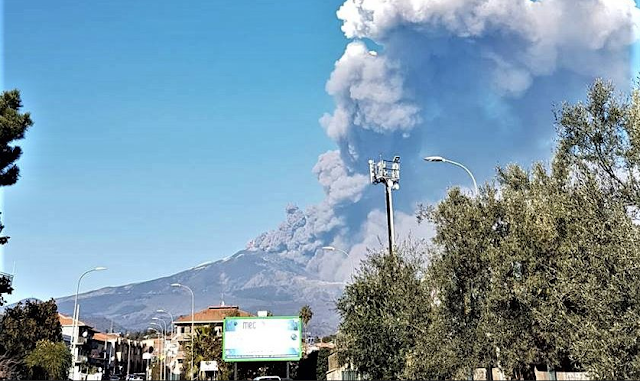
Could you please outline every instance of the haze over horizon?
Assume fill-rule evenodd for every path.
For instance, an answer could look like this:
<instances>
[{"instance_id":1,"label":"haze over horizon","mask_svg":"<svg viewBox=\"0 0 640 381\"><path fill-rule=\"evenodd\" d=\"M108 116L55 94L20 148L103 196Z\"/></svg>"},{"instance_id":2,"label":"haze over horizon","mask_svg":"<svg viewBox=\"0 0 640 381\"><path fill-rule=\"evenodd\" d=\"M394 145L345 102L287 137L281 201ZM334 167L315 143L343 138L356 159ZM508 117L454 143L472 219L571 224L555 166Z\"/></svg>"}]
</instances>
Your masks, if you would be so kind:
<instances>
[{"instance_id":1,"label":"haze over horizon","mask_svg":"<svg viewBox=\"0 0 640 381\"><path fill-rule=\"evenodd\" d=\"M17 2L3 2L4 53L3 89L19 88L35 123L22 143L21 178L15 186L5 188L1 218L11 239L3 249L5 272L16 261L15 292L7 297L9 304L27 297L45 299L73 294L78 276L89 267L107 266L110 270L83 279L82 291L139 282L177 273L205 261L222 259L248 246L287 257L328 280L344 280L369 247L376 247L385 230L383 187L368 185L367 159L401 155L401 189L395 193L397 232L428 238L430 227L416 224L412 212L417 202L437 202L451 186L470 187L468 175L455 167L422 163L423 155L443 155L466 164L481 183L492 178L495 166L515 161L525 165L550 158L554 134L552 104L583 99L586 88L597 75L616 81L621 92L640 69L637 45L640 11L631 0L585 1L577 15L559 11L571 6L571 0L459 2L412 8L402 1L348 1L227 4L196 3L187 8L176 3L121 2L92 4ZM320 250L326 244L349 250L353 258L345 262Z\"/></svg>"}]
</instances>

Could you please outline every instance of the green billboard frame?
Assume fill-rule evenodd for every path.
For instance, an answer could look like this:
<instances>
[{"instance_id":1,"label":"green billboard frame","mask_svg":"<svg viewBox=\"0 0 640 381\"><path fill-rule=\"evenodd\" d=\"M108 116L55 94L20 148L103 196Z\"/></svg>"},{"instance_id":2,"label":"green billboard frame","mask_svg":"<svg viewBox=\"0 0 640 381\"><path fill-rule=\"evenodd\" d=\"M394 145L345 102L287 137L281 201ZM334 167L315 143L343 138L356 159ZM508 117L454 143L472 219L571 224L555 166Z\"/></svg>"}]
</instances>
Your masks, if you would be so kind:
<instances>
[{"instance_id":1,"label":"green billboard frame","mask_svg":"<svg viewBox=\"0 0 640 381\"><path fill-rule=\"evenodd\" d=\"M283 361L287 362L292 361L300 361L303 355L302 332L302 322L300 316L269 316L265 317L225 317L223 323L222 340L222 361L231 363L236 362L255 362L278 361ZM226 341L225 337L226 333L226 327L227 321L238 320L265 320L267 319L287 320L296 319L299 321L298 327L298 331L300 343L300 356L296 358L263 358L233 359L226 358Z\"/></svg>"}]
</instances>

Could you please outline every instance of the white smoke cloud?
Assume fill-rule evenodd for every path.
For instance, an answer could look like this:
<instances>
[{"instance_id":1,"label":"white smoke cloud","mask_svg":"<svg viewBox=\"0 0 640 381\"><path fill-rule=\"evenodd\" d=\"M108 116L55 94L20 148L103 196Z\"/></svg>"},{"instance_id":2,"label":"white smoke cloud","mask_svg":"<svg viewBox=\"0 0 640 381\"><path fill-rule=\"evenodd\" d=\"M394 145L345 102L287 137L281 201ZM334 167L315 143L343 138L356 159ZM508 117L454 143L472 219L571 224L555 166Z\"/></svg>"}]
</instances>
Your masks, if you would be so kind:
<instances>
[{"instance_id":1,"label":"white smoke cloud","mask_svg":"<svg viewBox=\"0 0 640 381\"><path fill-rule=\"evenodd\" d=\"M336 13L343 22L342 30L348 38L369 38L383 43L399 29L408 28L425 35L440 31L452 37L482 44L486 36L493 36L513 42L506 51L499 51L495 48L504 46L492 40L482 48L488 59L495 61L494 84L507 93L518 95L527 88L532 76L549 75L559 68L565 68L582 74L599 76L612 74L611 68L602 66L602 62L610 62L611 55L624 49L637 40L640 30L640 13L633 0L454 0L347 0Z\"/></svg>"},{"instance_id":2,"label":"white smoke cloud","mask_svg":"<svg viewBox=\"0 0 640 381\"><path fill-rule=\"evenodd\" d=\"M426 154L441 154L456 159L471 168L480 182L491 175L496 164L518 161L525 165L550 154L549 147L538 143L550 141L554 133L551 109L553 103L583 96L587 85L599 75L625 86L630 76L628 47L639 38L640 12L632 0L346 0L337 13L346 37L354 39L337 62L325 88L335 101L335 110L320 117L320 124L340 149L322 154L313 170L326 195L323 201L303 211L293 206L287 208L287 219L277 230L263 234L250 243L249 247L273 252L296 259L322 278L341 281L347 279L369 248L378 248L386 242L386 218L380 210L384 202L382 187L369 185L367 160L382 154L388 157L401 155L401 190L394 193L396 232L401 239L411 232L415 238L429 237L433 233L428 224L417 226L412 210L416 202L440 198L445 186L470 184L466 174L456 168L449 168L446 175L430 176L435 169L427 169L420 158ZM322 252L323 245L332 245L351 253L345 259L339 252ZM377 54L369 54L368 39L382 47Z\"/></svg>"},{"instance_id":3,"label":"white smoke cloud","mask_svg":"<svg viewBox=\"0 0 640 381\"><path fill-rule=\"evenodd\" d=\"M326 197L320 204L312 206L305 212L301 211L297 206L291 205L287 206L286 211L287 218L276 231L264 233L248 244L248 249L258 249L269 252L277 252L295 260L305 261L304 254L317 250L322 244L324 236L341 227L345 227L345 220L336 214L336 210L342 205L360 201L362 193L369 180L367 175L354 173L350 174L338 151L328 151L320 156L318 161L313 170L324 189Z\"/></svg>"},{"instance_id":4,"label":"white smoke cloud","mask_svg":"<svg viewBox=\"0 0 640 381\"><path fill-rule=\"evenodd\" d=\"M366 258L369 251L383 248L387 245L388 235L386 216L386 212L376 209L368 214L359 234L364 240L352 246L347 255L338 251L320 251L308 263L307 270L317 274L324 279L335 281L348 281L358 268L361 261ZM394 225L396 238L417 237L426 239L434 236L435 231L430 224L418 224L414 215L398 212L393 215L395 216ZM332 243L333 247L340 247L340 244Z\"/></svg>"},{"instance_id":5,"label":"white smoke cloud","mask_svg":"<svg viewBox=\"0 0 640 381\"><path fill-rule=\"evenodd\" d=\"M409 131L419 122L418 107L405 99L402 76L398 64L385 57L380 57L371 54L363 42L353 42L348 45L344 54L336 63L335 68L326 86L327 92L336 99L337 106L333 115L325 114L320 121L330 138L338 140L346 137L348 130L352 127L372 130L379 133L397 130Z\"/></svg>"}]
</instances>

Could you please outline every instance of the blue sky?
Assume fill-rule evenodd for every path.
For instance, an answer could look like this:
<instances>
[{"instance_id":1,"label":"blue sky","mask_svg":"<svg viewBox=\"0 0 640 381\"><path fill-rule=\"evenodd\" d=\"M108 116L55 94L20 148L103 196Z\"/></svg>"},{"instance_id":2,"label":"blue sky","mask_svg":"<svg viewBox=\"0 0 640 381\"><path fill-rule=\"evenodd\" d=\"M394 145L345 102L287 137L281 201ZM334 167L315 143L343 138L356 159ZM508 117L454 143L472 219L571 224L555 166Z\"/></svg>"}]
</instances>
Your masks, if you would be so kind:
<instances>
[{"instance_id":1,"label":"blue sky","mask_svg":"<svg viewBox=\"0 0 640 381\"><path fill-rule=\"evenodd\" d=\"M343 1L312 1L190 2L188 7L176 1L45 2L24 0L3 2L3 89L20 88L26 110L31 112L35 124L20 144L25 152L19 163L22 176L18 184L3 189L2 220L11 239L4 248L4 269L10 271L16 263L15 291L8 299L10 303L26 297L48 298L73 294L79 274L95 266L107 266L110 270L84 278L82 290L119 285L165 276L204 262L233 254L260 233L276 228L283 218L285 206L292 201L302 207L320 202L324 192L311 170L323 152L336 148L317 122L324 113L334 111L334 100L325 92L325 85L347 43L335 13ZM452 185L469 181L464 173L435 167L424 174ZM493 170L493 166L476 163L481 183ZM460 142L458 152L478 150L473 141ZM640 54L635 49L630 69L636 73L640 67ZM428 190L431 196L444 194L442 183ZM440 154L435 142L424 148ZM451 138L441 131L440 141Z\"/></svg>"},{"instance_id":2,"label":"blue sky","mask_svg":"<svg viewBox=\"0 0 640 381\"><path fill-rule=\"evenodd\" d=\"M334 147L317 122L334 104L323 88L336 60L342 54L346 42L335 14L341 1L291 1L271 2L198 2L186 7L181 2L147 2L7 1L3 3L4 56L3 89L19 88L35 123L22 143L21 180L14 186L5 188L2 218L11 241L4 249L5 271L16 265L15 292L9 298L10 303L25 297L49 298L73 293L78 275L91 266L106 265L110 270L84 278L82 288L87 290L108 285L117 285L168 275L197 264L232 254L261 232L274 228L283 217L285 204L295 202L302 206L319 201L323 193L311 171L319 154Z\"/></svg>"}]
</instances>

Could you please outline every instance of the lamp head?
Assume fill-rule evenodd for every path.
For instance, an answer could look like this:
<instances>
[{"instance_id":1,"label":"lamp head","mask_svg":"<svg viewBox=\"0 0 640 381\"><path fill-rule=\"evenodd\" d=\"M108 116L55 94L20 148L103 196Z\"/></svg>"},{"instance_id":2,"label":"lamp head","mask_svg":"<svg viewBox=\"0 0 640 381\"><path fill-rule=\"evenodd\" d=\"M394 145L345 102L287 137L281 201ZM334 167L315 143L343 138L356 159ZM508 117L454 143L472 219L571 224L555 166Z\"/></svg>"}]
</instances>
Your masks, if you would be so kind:
<instances>
[{"instance_id":1,"label":"lamp head","mask_svg":"<svg viewBox=\"0 0 640 381\"><path fill-rule=\"evenodd\" d=\"M171 287L179 287L183 286L179 283L175 283L171 284Z\"/></svg>"},{"instance_id":2,"label":"lamp head","mask_svg":"<svg viewBox=\"0 0 640 381\"><path fill-rule=\"evenodd\" d=\"M446 160L443 157L439 156L429 156L424 158L424 160L428 162L442 162Z\"/></svg>"},{"instance_id":3,"label":"lamp head","mask_svg":"<svg viewBox=\"0 0 640 381\"><path fill-rule=\"evenodd\" d=\"M104 267L100 266L93 269L95 271L100 271L108 269L106 268L108 267Z\"/></svg>"},{"instance_id":4,"label":"lamp head","mask_svg":"<svg viewBox=\"0 0 640 381\"><path fill-rule=\"evenodd\" d=\"M331 246L323 246L322 249L328 251L334 251L336 250L335 247Z\"/></svg>"},{"instance_id":5,"label":"lamp head","mask_svg":"<svg viewBox=\"0 0 640 381\"><path fill-rule=\"evenodd\" d=\"M161 313L166 312L166 311L162 309L158 309L157 311L156 309L156 312Z\"/></svg>"}]
</instances>

